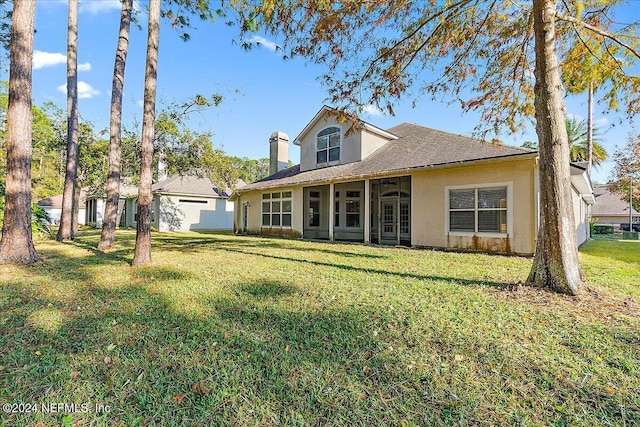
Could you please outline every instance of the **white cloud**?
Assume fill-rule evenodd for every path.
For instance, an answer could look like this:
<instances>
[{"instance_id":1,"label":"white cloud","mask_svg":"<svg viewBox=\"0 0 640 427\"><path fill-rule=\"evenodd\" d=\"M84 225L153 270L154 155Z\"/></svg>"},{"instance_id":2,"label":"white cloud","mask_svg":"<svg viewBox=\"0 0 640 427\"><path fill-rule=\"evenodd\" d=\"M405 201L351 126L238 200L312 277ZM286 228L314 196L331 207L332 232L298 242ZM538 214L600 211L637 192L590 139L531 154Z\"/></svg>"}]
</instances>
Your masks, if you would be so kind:
<instances>
[{"instance_id":1,"label":"white cloud","mask_svg":"<svg viewBox=\"0 0 640 427\"><path fill-rule=\"evenodd\" d=\"M67 58L66 54L60 53L54 53L34 50L33 55L32 65L34 70L43 68L47 67L51 67L63 64L66 64ZM90 71L92 68L91 63L87 62L86 63L78 64L78 71Z\"/></svg>"},{"instance_id":2,"label":"white cloud","mask_svg":"<svg viewBox=\"0 0 640 427\"><path fill-rule=\"evenodd\" d=\"M79 7L79 12L81 13L86 12L94 15L99 14L103 12L108 12L112 10L121 10L122 4L120 0L81 0Z\"/></svg>"},{"instance_id":3,"label":"white cloud","mask_svg":"<svg viewBox=\"0 0 640 427\"><path fill-rule=\"evenodd\" d=\"M61 64L66 64L66 55L61 53L53 53L34 50L33 55L33 60L32 62L34 70L37 69L54 66Z\"/></svg>"},{"instance_id":4,"label":"white cloud","mask_svg":"<svg viewBox=\"0 0 640 427\"><path fill-rule=\"evenodd\" d=\"M144 104L144 101L141 99L140 99L136 101L137 106L141 108L143 108Z\"/></svg>"},{"instance_id":5,"label":"white cloud","mask_svg":"<svg viewBox=\"0 0 640 427\"><path fill-rule=\"evenodd\" d=\"M262 46L271 51L275 52L278 48L277 44L276 43L259 36L253 36L250 40L250 41Z\"/></svg>"},{"instance_id":6,"label":"white cloud","mask_svg":"<svg viewBox=\"0 0 640 427\"><path fill-rule=\"evenodd\" d=\"M593 123L594 126L599 127L604 127L610 124L610 122L608 118L606 117L600 117L602 118L595 119Z\"/></svg>"},{"instance_id":7,"label":"white cloud","mask_svg":"<svg viewBox=\"0 0 640 427\"><path fill-rule=\"evenodd\" d=\"M78 81L78 99L89 99L94 97L102 93L91 86L91 85L83 81ZM66 94L67 90L67 85L65 84L58 87L58 90Z\"/></svg>"},{"instance_id":8,"label":"white cloud","mask_svg":"<svg viewBox=\"0 0 640 427\"><path fill-rule=\"evenodd\" d=\"M361 112L368 115L373 116L382 116L384 115L383 111L376 106L371 104L367 104L361 108Z\"/></svg>"},{"instance_id":9,"label":"white cloud","mask_svg":"<svg viewBox=\"0 0 640 427\"><path fill-rule=\"evenodd\" d=\"M579 121L578 122L585 120L584 117L578 114L569 113L568 115L567 113L567 119Z\"/></svg>"}]
</instances>

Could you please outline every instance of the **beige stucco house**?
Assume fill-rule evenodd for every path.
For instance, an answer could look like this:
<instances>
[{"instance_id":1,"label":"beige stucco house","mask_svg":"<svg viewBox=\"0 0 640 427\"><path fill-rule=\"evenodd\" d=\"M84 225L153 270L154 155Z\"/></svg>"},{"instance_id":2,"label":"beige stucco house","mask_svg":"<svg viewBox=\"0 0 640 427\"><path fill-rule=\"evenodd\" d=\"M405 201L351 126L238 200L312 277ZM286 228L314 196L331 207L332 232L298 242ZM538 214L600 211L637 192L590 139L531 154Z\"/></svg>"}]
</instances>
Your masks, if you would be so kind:
<instances>
[{"instance_id":1,"label":"beige stucco house","mask_svg":"<svg viewBox=\"0 0 640 427\"><path fill-rule=\"evenodd\" d=\"M384 130L364 122L356 126L339 120L334 109L324 106L292 142L301 147L300 165L285 169L288 153L288 136L281 132L272 133L270 141L272 175L260 181L238 188L234 198L236 204L234 226L237 233L290 236L317 239L383 244L475 250L529 255L534 252L539 208L537 151L496 144L406 123ZM572 176L577 232L580 243L588 237L588 205L593 202L590 180L584 168L572 164Z\"/></svg>"}]
</instances>

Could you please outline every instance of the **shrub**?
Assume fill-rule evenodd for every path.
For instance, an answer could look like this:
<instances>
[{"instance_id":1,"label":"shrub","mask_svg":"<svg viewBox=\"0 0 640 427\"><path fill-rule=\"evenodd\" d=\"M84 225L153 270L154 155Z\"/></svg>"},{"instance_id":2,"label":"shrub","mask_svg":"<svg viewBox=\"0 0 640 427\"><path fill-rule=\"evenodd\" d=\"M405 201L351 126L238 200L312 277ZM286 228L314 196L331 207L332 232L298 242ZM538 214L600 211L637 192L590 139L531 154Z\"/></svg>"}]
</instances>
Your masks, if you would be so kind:
<instances>
[{"instance_id":1,"label":"shrub","mask_svg":"<svg viewBox=\"0 0 640 427\"><path fill-rule=\"evenodd\" d=\"M34 236L47 237L51 237L51 230L49 226L51 220L47 212L41 207L35 203L32 203L32 209L31 220L32 232ZM0 201L0 228L2 227L4 215L4 196Z\"/></svg>"},{"instance_id":2,"label":"shrub","mask_svg":"<svg viewBox=\"0 0 640 427\"><path fill-rule=\"evenodd\" d=\"M595 234L613 234L614 232L613 225L593 224L593 228L592 232Z\"/></svg>"}]
</instances>

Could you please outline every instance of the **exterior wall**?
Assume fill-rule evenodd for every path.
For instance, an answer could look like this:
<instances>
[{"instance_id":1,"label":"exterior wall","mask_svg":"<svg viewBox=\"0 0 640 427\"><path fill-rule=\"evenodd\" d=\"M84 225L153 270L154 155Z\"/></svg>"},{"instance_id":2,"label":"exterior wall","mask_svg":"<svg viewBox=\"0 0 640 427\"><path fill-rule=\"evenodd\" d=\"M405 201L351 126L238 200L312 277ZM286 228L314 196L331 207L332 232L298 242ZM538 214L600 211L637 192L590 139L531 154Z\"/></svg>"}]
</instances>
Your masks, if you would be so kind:
<instances>
[{"instance_id":1,"label":"exterior wall","mask_svg":"<svg viewBox=\"0 0 640 427\"><path fill-rule=\"evenodd\" d=\"M582 198L575 188L572 188L572 199L578 246L586 241L589 237L589 232L588 205Z\"/></svg>"},{"instance_id":2,"label":"exterior wall","mask_svg":"<svg viewBox=\"0 0 640 427\"><path fill-rule=\"evenodd\" d=\"M341 129L341 154L339 164L351 163L361 160L379 148L388 141L364 130L355 130L345 137L350 125L349 123L338 123L333 116L327 114L312 127L301 141L300 150L300 171L306 171L316 169L316 137L319 132L328 127L333 126L337 127Z\"/></svg>"},{"instance_id":3,"label":"exterior wall","mask_svg":"<svg viewBox=\"0 0 640 427\"><path fill-rule=\"evenodd\" d=\"M303 206L303 190L301 186L295 187L286 187L261 191L252 191L244 193L240 193L234 200L234 221L233 228L237 233L257 235L269 235L282 236L301 237L303 230L304 211ZM292 191L292 222L291 227L262 227L262 193L283 192ZM243 222L243 212L244 206L247 206L247 227L245 228Z\"/></svg>"},{"instance_id":4,"label":"exterior wall","mask_svg":"<svg viewBox=\"0 0 640 427\"><path fill-rule=\"evenodd\" d=\"M525 159L448 169L436 169L413 173L412 184L412 225L412 245L423 246L523 254L530 255L535 251L535 218L534 173L535 163L530 159ZM447 225L449 214L447 210L447 188L458 186L490 186L496 184L509 184L507 218L508 228L507 233L477 233L449 232Z\"/></svg>"},{"instance_id":5,"label":"exterior wall","mask_svg":"<svg viewBox=\"0 0 640 427\"><path fill-rule=\"evenodd\" d=\"M361 136L361 151L360 158L364 159L386 144L388 141L376 135L366 131L362 131Z\"/></svg>"},{"instance_id":6,"label":"exterior wall","mask_svg":"<svg viewBox=\"0 0 640 427\"><path fill-rule=\"evenodd\" d=\"M61 220L62 208L53 208L49 206L40 207L49 215L50 221L50 225L59 225ZM81 207L78 211L78 224L86 224L86 211L85 207Z\"/></svg>"},{"instance_id":7,"label":"exterior wall","mask_svg":"<svg viewBox=\"0 0 640 427\"><path fill-rule=\"evenodd\" d=\"M137 198L126 198L125 226L128 227L135 227L136 223L135 219L137 212Z\"/></svg>"},{"instance_id":8,"label":"exterior wall","mask_svg":"<svg viewBox=\"0 0 640 427\"><path fill-rule=\"evenodd\" d=\"M597 224L603 224L610 225L612 224L618 226L622 223L629 224L629 215L609 215L607 216L601 215L599 216L594 216L593 220L597 220ZM640 216L633 215L633 222L635 223L640 221Z\"/></svg>"},{"instance_id":9,"label":"exterior wall","mask_svg":"<svg viewBox=\"0 0 640 427\"><path fill-rule=\"evenodd\" d=\"M195 230L231 230L233 226L233 209L229 210L225 199L190 196L166 195L156 196L154 198L154 222L160 231Z\"/></svg>"}]
</instances>

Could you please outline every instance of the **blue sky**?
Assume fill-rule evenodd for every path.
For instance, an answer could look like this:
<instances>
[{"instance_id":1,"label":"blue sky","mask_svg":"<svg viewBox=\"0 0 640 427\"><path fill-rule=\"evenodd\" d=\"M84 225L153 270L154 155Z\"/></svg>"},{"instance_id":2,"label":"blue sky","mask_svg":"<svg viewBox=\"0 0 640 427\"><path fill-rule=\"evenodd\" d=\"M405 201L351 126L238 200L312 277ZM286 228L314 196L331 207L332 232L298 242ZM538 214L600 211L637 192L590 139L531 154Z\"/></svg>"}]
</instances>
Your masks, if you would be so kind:
<instances>
[{"instance_id":1,"label":"blue sky","mask_svg":"<svg viewBox=\"0 0 640 427\"><path fill-rule=\"evenodd\" d=\"M261 47L245 52L238 43L238 30L221 21L215 24L193 21L197 28L190 31L191 41L183 42L172 28L164 22L161 29L158 75L158 104L182 101L197 93L205 95L220 93L226 98L219 107L191 116L191 126L196 130L214 132L213 143L231 155L253 158L268 157L268 136L276 130L285 131L293 140L326 101L326 92L316 79L324 70L301 59L284 61L274 48L276 40L264 39ZM113 65L119 22L120 4L118 0L81 0L79 12L79 105L81 117L92 122L96 131L107 128L108 124ZM67 1L63 0L37 0L33 88L34 101L38 106L49 100L65 109ZM435 102L425 98L412 109L410 100L396 105L396 117L385 116L373 111L362 118L381 128L388 128L403 122L409 122L469 136L480 119L475 114L463 114L457 106ZM129 54L126 68L124 104L124 122L129 124L141 119L146 42L145 15L139 15L140 27L132 26ZM617 146L622 147L631 128L630 122L617 123L615 115L602 115L602 109L596 104L594 117L596 122L605 133L602 141L611 154ZM587 106L585 97L566 98L568 114L586 117ZM502 136L504 143L519 145L524 141L536 139L534 129L530 128L524 135ZM606 182L612 165L607 164L594 171L594 181ZM299 159L299 150L291 144L290 157L295 164ZM0 79L7 80L7 64L1 64Z\"/></svg>"}]
</instances>

